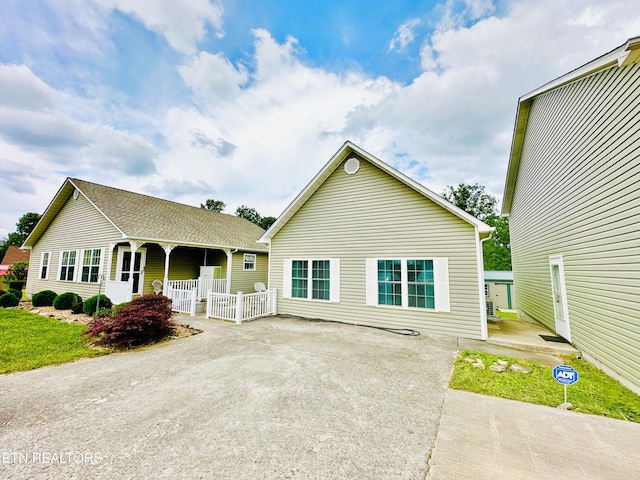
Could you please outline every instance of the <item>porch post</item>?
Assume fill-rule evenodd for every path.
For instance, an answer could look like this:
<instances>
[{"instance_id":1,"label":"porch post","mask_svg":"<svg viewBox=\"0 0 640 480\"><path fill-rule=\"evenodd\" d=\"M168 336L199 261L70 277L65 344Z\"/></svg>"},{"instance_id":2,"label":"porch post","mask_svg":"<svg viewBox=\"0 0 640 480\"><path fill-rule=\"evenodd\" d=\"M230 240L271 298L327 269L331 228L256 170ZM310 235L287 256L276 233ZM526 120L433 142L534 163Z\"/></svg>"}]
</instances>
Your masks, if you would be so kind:
<instances>
[{"instance_id":1,"label":"porch post","mask_svg":"<svg viewBox=\"0 0 640 480\"><path fill-rule=\"evenodd\" d=\"M160 246L164 249L165 253L164 277L163 284L163 293L166 297L167 293L167 289L168 277L169 266L170 254L172 250L177 246L173 244L163 244Z\"/></svg>"},{"instance_id":2,"label":"porch post","mask_svg":"<svg viewBox=\"0 0 640 480\"><path fill-rule=\"evenodd\" d=\"M226 291L225 293L229 294L231 290L231 282L232 266L232 262L233 252L229 249L224 249L225 254L226 252L227 257L227 261L226 284Z\"/></svg>"}]
</instances>

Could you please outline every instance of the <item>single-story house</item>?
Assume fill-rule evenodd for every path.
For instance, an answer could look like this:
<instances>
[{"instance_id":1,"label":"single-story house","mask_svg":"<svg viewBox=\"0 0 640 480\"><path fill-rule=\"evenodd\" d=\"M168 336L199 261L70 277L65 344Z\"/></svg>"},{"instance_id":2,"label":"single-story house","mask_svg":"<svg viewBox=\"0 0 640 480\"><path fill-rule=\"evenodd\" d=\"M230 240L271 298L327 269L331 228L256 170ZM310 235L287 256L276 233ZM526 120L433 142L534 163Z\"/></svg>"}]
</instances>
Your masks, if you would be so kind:
<instances>
[{"instance_id":1,"label":"single-story house","mask_svg":"<svg viewBox=\"0 0 640 480\"><path fill-rule=\"evenodd\" d=\"M245 219L73 178L67 178L24 243L23 248L31 249L31 260L26 289L28 296L43 290L52 290L58 293L73 292L85 298L103 292L115 303L130 300L134 296L161 290L185 288L197 285L199 296L204 297L208 289L223 293L254 291L255 282L267 282L267 248L256 241L265 231Z\"/></svg>"},{"instance_id":2,"label":"single-story house","mask_svg":"<svg viewBox=\"0 0 640 480\"><path fill-rule=\"evenodd\" d=\"M640 394L640 47L640 37L635 37L613 50L519 98L504 194L502 214L509 214L513 268L519 313L543 324L574 344L588 358Z\"/></svg>"},{"instance_id":3,"label":"single-story house","mask_svg":"<svg viewBox=\"0 0 640 480\"><path fill-rule=\"evenodd\" d=\"M7 249L0 263L0 289L6 290L10 286L8 281L5 278L11 266L16 263L23 262L29 262L30 256L30 252L27 250L23 250L19 247L11 244Z\"/></svg>"},{"instance_id":4,"label":"single-story house","mask_svg":"<svg viewBox=\"0 0 640 480\"><path fill-rule=\"evenodd\" d=\"M431 191L350 142L346 142L285 210L259 241L269 245L269 287L278 289L277 313L388 328L413 329L424 332L480 339L487 339L487 326L481 242L491 236L492 228L448 202Z\"/></svg>"},{"instance_id":5,"label":"single-story house","mask_svg":"<svg viewBox=\"0 0 640 480\"><path fill-rule=\"evenodd\" d=\"M484 274L485 282L484 286L485 290L485 296L487 304L487 314L491 316L495 315L496 310L508 310L515 309L515 292L513 284L513 271L493 271L485 270Z\"/></svg>"}]
</instances>

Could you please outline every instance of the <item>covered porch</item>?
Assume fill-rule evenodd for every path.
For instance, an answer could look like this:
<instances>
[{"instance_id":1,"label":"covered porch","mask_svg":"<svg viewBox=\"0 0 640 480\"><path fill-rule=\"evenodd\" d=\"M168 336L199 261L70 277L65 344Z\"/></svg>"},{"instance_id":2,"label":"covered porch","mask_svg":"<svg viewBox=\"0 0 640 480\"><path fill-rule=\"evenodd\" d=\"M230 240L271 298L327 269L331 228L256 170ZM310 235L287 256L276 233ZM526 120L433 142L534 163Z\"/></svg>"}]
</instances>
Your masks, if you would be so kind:
<instances>
[{"instance_id":1,"label":"covered porch","mask_svg":"<svg viewBox=\"0 0 640 480\"><path fill-rule=\"evenodd\" d=\"M220 293L227 293L231 292L232 274L234 263L234 249L138 241L131 240L110 245L107 260L107 270L105 274L105 294L116 304L129 301L136 296L153 293L161 293L172 298L182 291L195 291L196 297L203 302L209 290Z\"/></svg>"}]
</instances>

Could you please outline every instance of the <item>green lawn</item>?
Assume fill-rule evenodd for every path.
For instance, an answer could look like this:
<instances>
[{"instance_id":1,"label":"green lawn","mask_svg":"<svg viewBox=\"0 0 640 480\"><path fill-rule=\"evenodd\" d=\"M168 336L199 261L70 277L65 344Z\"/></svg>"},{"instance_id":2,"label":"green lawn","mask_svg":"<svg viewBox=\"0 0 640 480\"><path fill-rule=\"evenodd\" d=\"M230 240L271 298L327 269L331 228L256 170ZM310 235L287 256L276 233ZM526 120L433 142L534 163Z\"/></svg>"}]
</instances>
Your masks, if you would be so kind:
<instances>
[{"instance_id":1,"label":"green lawn","mask_svg":"<svg viewBox=\"0 0 640 480\"><path fill-rule=\"evenodd\" d=\"M108 352L90 348L87 344L87 340L83 334L87 327L80 324L72 324L17 309L0 309L0 374L38 368L43 366L63 363L86 357L90 357L103 354Z\"/></svg>"},{"instance_id":2,"label":"green lawn","mask_svg":"<svg viewBox=\"0 0 640 480\"><path fill-rule=\"evenodd\" d=\"M564 402L564 388L552 376L552 367L541 366L521 359L492 355L475 351L462 351L455 363L454 372L450 382L450 388L537 404L556 407ZM567 356L564 360L565 364L570 365L579 372L579 382L567 387L567 401L573 405L573 411L604 416L640 423L640 397L583 359L579 359L574 356ZM531 373L526 374L509 371L498 373L487 368L499 359L531 368ZM475 367L469 362L464 360L468 357L481 359L486 368L482 369Z\"/></svg>"}]
</instances>

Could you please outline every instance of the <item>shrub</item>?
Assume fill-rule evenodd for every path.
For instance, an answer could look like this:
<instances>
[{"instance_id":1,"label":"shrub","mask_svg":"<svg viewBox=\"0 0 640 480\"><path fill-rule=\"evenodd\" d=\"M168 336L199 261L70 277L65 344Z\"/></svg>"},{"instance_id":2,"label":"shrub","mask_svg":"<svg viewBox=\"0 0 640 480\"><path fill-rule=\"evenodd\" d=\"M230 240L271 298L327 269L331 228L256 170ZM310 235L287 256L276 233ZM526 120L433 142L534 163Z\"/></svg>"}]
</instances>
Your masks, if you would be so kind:
<instances>
[{"instance_id":1,"label":"shrub","mask_svg":"<svg viewBox=\"0 0 640 480\"><path fill-rule=\"evenodd\" d=\"M57 296L57 294L50 290L46 290L36 293L32 297L32 302L33 306L52 306L54 300Z\"/></svg>"},{"instance_id":2,"label":"shrub","mask_svg":"<svg viewBox=\"0 0 640 480\"><path fill-rule=\"evenodd\" d=\"M0 296L1 296L7 293L6 291L0 288Z\"/></svg>"},{"instance_id":3,"label":"shrub","mask_svg":"<svg viewBox=\"0 0 640 480\"><path fill-rule=\"evenodd\" d=\"M53 303L54 308L58 310L65 310L72 309L72 307L78 303L82 302L82 299L76 294L71 292L67 292L57 296L54 300Z\"/></svg>"},{"instance_id":4,"label":"shrub","mask_svg":"<svg viewBox=\"0 0 640 480\"><path fill-rule=\"evenodd\" d=\"M114 316L97 318L90 322L87 334L98 337L97 344L124 347L140 345L161 339L172 333L173 327L170 320L172 315L171 306L171 299L161 295L146 295L132 300L129 304L119 308Z\"/></svg>"},{"instance_id":5,"label":"shrub","mask_svg":"<svg viewBox=\"0 0 640 480\"><path fill-rule=\"evenodd\" d=\"M96 312L96 317L104 318L105 317L112 317L114 314L113 307L109 308L102 308Z\"/></svg>"},{"instance_id":6,"label":"shrub","mask_svg":"<svg viewBox=\"0 0 640 480\"><path fill-rule=\"evenodd\" d=\"M96 309L98 305L98 299L100 308L111 308L112 304L111 300L105 295L97 295L87 299L83 305L83 312L87 315L92 316L96 313Z\"/></svg>"},{"instance_id":7,"label":"shrub","mask_svg":"<svg viewBox=\"0 0 640 480\"><path fill-rule=\"evenodd\" d=\"M0 296L0 307L16 307L19 303L19 298L12 293L5 293L4 295Z\"/></svg>"},{"instance_id":8,"label":"shrub","mask_svg":"<svg viewBox=\"0 0 640 480\"><path fill-rule=\"evenodd\" d=\"M73 314L79 314L84 313L83 308L83 303L79 296L79 300L77 304L72 305L71 310Z\"/></svg>"},{"instance_id":9,"label":"shrub","mask_svg":"<svg viewBox=\"0 0 640 480\"><path fill-rule=\"evenodd\" d=\"M6 293L11 293L17 297L19 299L23 298L22 297L22 291L18 290L14 288L9 288L9 291Z\"/></svg>"}]
</instances>

